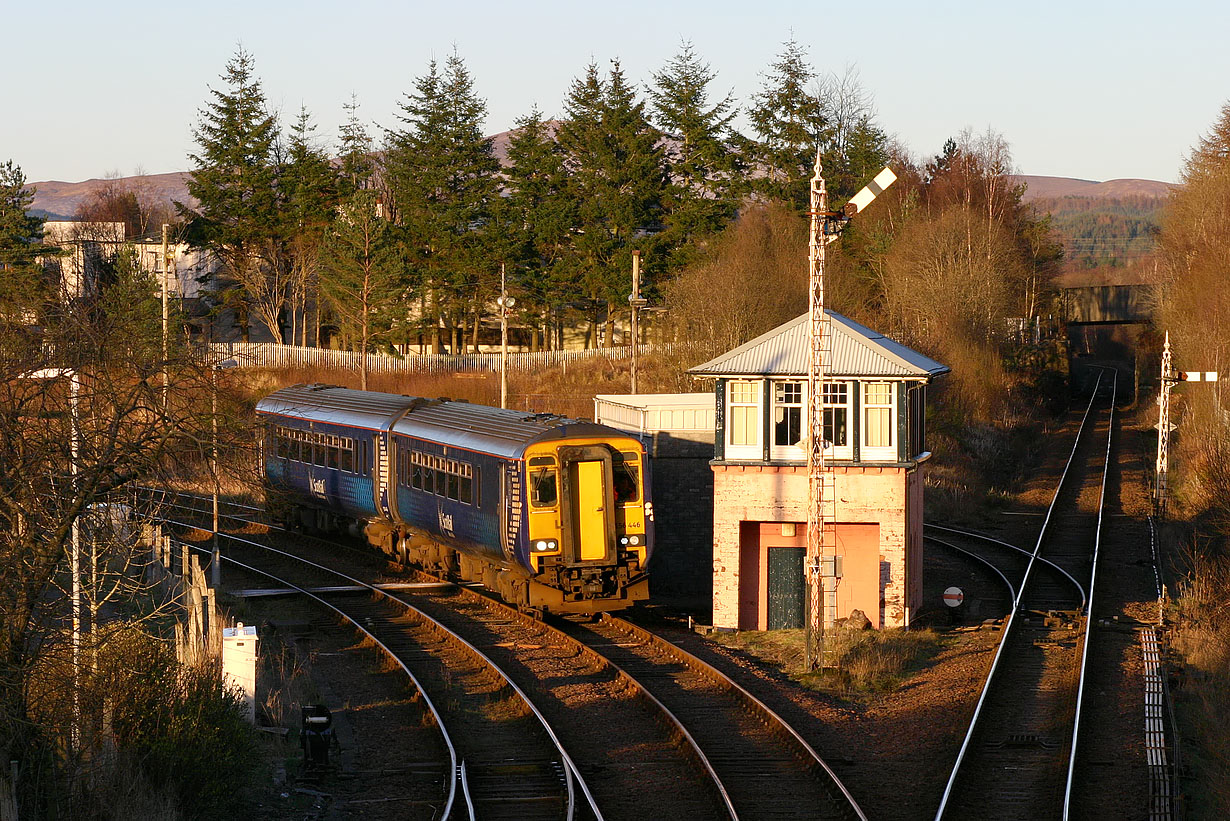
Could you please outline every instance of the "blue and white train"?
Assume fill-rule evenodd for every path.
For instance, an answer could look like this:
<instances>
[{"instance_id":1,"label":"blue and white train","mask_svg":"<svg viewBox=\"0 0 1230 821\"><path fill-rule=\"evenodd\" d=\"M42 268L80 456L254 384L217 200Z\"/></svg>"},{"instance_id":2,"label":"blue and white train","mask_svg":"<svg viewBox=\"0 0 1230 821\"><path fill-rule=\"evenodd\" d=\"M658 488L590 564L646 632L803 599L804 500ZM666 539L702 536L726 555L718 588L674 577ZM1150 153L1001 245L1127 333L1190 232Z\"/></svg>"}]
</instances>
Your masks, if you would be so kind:
<instances>
[{"instance_id":1,"label":"blue and white train","mask_svg":"<svg viewBox=\"0 0 1230 821\"><path fill-rule=\"evenodd\" d=\"M283 388L258 402L256 412L264 423L263 460L265 478L287 521L312 528L361 530L371 543L398 558L485 584L511 603L539 610L588 613L618 609L648 597L647 566L653 545L653 516L644 448L636 438L607 426L548 414L530 414L455 401L427 399L313 384Z\"/></svg>"}]
</instances>

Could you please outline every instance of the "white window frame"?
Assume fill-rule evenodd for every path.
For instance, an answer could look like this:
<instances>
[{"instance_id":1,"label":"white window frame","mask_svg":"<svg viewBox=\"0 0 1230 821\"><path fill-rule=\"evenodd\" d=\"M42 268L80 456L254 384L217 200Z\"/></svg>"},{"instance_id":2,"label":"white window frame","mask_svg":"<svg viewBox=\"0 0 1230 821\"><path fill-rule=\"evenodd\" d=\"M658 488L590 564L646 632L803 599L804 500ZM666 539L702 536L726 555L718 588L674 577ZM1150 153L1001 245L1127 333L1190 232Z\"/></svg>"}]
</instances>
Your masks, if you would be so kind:
<instances>
[{"instance_id":1,"label":"white window frame","mask_svg":"<svg viewBox=\"0 0 1230 821\"><path fill-rule=\"evenodd\" d=\"M898 462L898 432L897 383L892 381L874 380L859 383L861 392L860 419L861 461ZM873 445L869 444L869 436L872 427L868 421L870 412L874 410L879 412L888 411L888 444ZM869 402L869 395L872 387L886 386L888 391L888 402Z\"/></svg>"},{"instance_id":2,"label":"white window frame","mask_svg":"<svg viewBox=\"0 0 1230 821\"><path fill-rule=\"evenodd\" d=\"M786 380L773 380L771 384L771 417L769 426L771 439L770 456L773 461L806 461L808 457L805 445L809 431L809 400L806 380L790 379ZM800 443L783 445L776 441L777 414L780 408L798 408L800 412ZM798 385L799 391L799 403L778 403L778 387L786 384Z\"/></svg>"},{"instance_id":3,"label":"white window frame","mask_svg":"<svg viewBox=\"0 0 1230 821\"><path fill-rule=\"evenodd\" d=\"M731 379L726 384L725 433L725 459L733 460L762 461L764 457L763 444L763 380ZM743 444L733 444L735 429L733 422L736 408L755 408L751 442ZM739 402L734 401L737 386L742 398ZM751 401L744 401L750 392Z\"/></svg>"},{"instance_id":4,"label":"white window frame","mask_svg":"<svg viewBox=\"0 0 1230 821\"><path fill-rule=\"evenodd\" d=\"M844 408L846 412L846 443L843 447L834 445L826 448L824 456L837 460L853 460L854 452L855 422L852 403L852 398L860 383L843 380L832 380L825 383L830 386L845 386L845 402L837 403L827 401L823 404L825 408Z\"/></svg>"}]
</instances>

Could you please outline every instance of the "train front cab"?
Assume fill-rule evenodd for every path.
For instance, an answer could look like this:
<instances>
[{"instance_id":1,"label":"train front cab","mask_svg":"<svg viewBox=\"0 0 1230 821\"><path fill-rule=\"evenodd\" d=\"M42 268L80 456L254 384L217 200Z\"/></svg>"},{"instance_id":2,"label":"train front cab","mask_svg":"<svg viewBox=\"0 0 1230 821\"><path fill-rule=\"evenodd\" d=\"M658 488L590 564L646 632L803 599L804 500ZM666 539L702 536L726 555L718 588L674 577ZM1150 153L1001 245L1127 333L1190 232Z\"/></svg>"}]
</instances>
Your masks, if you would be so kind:
<instances>
[{"instance_id":1,"label":"train front cab","mask_svg":"<svg viewBox=\"0 0 1230 821\"><path fill-rule=\"evenodd\" d=\"M646 515L647 502L644 452L636 440L569 440L564 444L548 441L531 446L525 453L527 479L529 558L537 573L529 590L530 605L556 611L588 613L617 609L648 598L647 564L651 547L651 523Z\"/></svg>"}]
</instances>

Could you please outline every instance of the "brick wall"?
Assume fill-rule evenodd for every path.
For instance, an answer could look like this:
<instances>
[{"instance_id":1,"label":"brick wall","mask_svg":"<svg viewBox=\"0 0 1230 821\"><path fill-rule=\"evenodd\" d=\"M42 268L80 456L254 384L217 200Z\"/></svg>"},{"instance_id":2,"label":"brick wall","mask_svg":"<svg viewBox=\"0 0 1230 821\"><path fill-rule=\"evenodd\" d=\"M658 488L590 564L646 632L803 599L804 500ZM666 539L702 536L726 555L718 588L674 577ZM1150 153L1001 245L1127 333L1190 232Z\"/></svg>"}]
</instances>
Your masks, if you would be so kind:
<instances>
[{"instance_id":1,"label":"brick wall","mask_svg":"<svg viewBox=\"0 0 1230 821\"><path fill-rule=\"evenodd\" d=\"M891 627L905 625L907 608L917 610L921 588L921 481L900 467L834 467L836 498L835 510L837 523L873 523L879 525L880 577L878 583L883 591L879 623ZM806 466L772 465L714 465L713 549L713 625L723 627L737 628L739 621L740 522L806 522L808 479ZM909 577L907 581L907 543L918 542L910 551ZM917 525L906 530L910 519L917 515Z\"/></svg>"}]
</instances>

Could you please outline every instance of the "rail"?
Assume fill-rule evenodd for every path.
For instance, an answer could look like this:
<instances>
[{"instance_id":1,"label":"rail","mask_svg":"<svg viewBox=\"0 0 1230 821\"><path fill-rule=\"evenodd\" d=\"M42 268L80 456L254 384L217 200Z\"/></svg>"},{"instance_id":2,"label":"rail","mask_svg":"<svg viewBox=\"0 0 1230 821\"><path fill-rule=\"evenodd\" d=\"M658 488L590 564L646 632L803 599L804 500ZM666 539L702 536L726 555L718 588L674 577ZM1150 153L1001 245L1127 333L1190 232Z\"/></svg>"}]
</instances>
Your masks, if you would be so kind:
<instances>
[{"instance_id":1,"label":"rail","mask_svg":"<svg viewBox=\"0 0 1230 821\"><path fill-rule=\"evenodd\" d=\"M1093 617L1096 585L1104 515L1104 505L1107 477L1109 473L1112 443L1114 439L1114 419L1118 374L1114 372L1112 384L1107 441L1098 500L1098 512L1087 604L1085 610L1085 627L1077 691L1077 696L1065 789L1062 820L1067 821L1071 818L1072 792L1078 750L1079 734L1083 712L1085 688L1090 646L1093 634Z\"/></svg>"},{"instance_id":2,"label":"rail","mask_svg":"<svg viewBox=\"0 0 1230 821\"><path fill-rule=\"evenodd\" d=\"M1030 551L992 536L975 531L928 523L924 523L924 529L938 530L988 542L1028 555L1032 555ZM1056 572L1067 578L1080 594L1082 608L1087 600L1087 594L1083 585L1065 569L1056 563L1044 557L1039 556L1038 560ZM938 542L950 547L954 547L940 540L929 537ZM1014 587L1013 599L1015 602L1016 594Z\"/></svg>"},{"instance_id":3,"label":"rail","mask_svg":"<svg viewBox=\"0 0 1230 821\"><path fill-rule=\"evenodd\" d=\"M1097 396L1103 374L1099 374L1066 463L1042 524L1034 549L1024 573L989 671L982 688L975 709L944 790L934 821L942 821L947 810L958 777L964 764L976 730L982 717L982 712L1006 649L1009 645L1009 638L1017 623L1017 617L1032 571L1041 551L1043 542L1062 489L1075 460L1076 453L1083 437Z\"/></svg>"},{"instance_id":4,"label":"rail","mask_svg":"<svg viewBox=\"0 0 1230 821\"><path fill-rule=\"evenodd\" d=\"M811 762L822 770L845 801L858 821L868 821L867 817L856 800L830 766L802 736L776 712L750 692L721 671L675 644L664 639L647 630L624 619L603 614L603 619L612 623L641 641L654 643L692 669L729 687L752 710L761 714L779 729L793 739Z\"/></svg>"},{"instance_id":5,"label":"rail","mask_svg":"<svg viewBox=\"0 0 1230 821\"><path fill-rule=\"evenodd\" d=\"M563 760L568 803L568 819L573 819L574 793L575 786L579 786L595 819L602 821L602 816L592 795L575 764L546 718L523 690L514 682L488 657L470 643L431 617L399 598L377 587L332 569L274 547L233 535L220 533L222 537L276 554L336 576L352 584L369 590L373 595L411 610L440 632L451 637L492 670L522 701L537 719ZM271 579L311 598L338 614L361 631L401 667L430 706L425 690L396 654L346 613L315 594L268 572L244 564L231 557L223 556L224 561ZM458 768L455 754L450 740L449 748L452 759L452 771L455 776L449 789L448 808L440 817L448 819L455 796ZM433 716L443 733L444 726L435 707L431 706ZM169 522L181 526L198 527L189 523ZM195 547L203 552L208 552L206 548Z\"/></svg>"}]
</instances>

